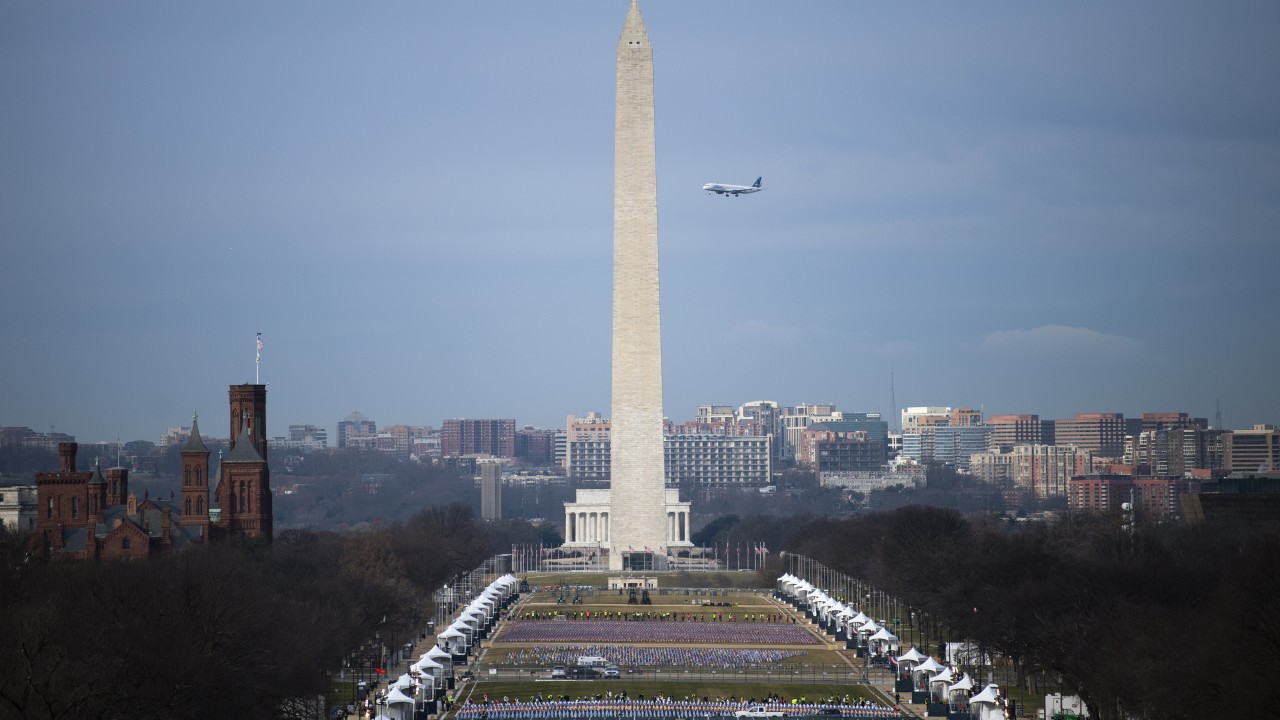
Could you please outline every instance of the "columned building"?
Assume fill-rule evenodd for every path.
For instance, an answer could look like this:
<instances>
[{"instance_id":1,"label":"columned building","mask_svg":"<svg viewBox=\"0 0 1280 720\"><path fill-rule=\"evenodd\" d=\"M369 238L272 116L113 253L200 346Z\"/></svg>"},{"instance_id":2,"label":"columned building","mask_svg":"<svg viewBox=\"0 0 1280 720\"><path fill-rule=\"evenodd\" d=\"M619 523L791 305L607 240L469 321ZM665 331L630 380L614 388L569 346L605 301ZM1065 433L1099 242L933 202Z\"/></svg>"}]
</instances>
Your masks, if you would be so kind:
<instances>
[{"instance_id":1,"label":"columned building","mask_svg":"<svg viewBox=\"0 0 1280 720\"><path fill-rule=\"evenodd\" d=\"M565 547L570 549L606 551L653 551L653 548L637 547L615 548L612 541L610 523L610 491L603 489L584 489L578 491L575 503L565 503ZM669 546L691 546L690 503L679 501L677 489L666 489L665 494L665 537Z\"/></svg>"}]
</instances>

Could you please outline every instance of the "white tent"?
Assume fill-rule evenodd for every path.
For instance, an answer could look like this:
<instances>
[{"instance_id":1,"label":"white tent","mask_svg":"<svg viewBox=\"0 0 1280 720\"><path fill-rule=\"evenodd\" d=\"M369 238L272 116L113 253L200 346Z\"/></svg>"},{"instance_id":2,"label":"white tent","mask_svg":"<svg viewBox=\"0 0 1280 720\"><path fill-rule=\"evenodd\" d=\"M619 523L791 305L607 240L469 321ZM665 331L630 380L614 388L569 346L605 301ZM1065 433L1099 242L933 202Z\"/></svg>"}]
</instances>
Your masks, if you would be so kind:
<instances>
[{"instance_id":1,"label":"white tent","mask_svg":"<svg viewBox=\"0 0 1280 720\"><path fill-rule=\"evenodd\" d=\"M418 672L423 679L430 679L433 689L436 684L436 679L443 679L444 666L424 654L412 667Z\"/></svg>"},{"instance_id":2,"label":"white tent","mask_svg":"<svg viewBox=\"0 0 1280 720\"><path fill-rule=\"evenodd\" d=\"M869 640L886 641L897 641L897 636L893 634L886 628L881 627Z\"/></svg>"},{"instance_id":3,"label":"white tent","mask_svg":"<svg viewBox=\"0 0 1280 720\"><path fill-rule=\"evenodd\" d=\"M858 632L863 633L872 634L881 629L873 620L869 620L858 628Z\"/></svg>"},{"instance_id":4,"label":"white tent","mask_svg":"<svg viewBox=\"0 0 1280 720\"><path fill-rule=\"evenodd\" d=\"M887 629L882 627L868 639L870 644L876 651L877 655L887 654L896 649L898 638Z\"/></svg>"},{"instance_id":5,"label":"white tent","mask_svg":"<svg viewBox=\"0 0 1280 720\"><path fill-rule=\"evenodd\" d=\"M970 699L970 713L974 720L1004 720L1003 708L998 704L999 692L997 684L990 684L982 691Z\"/></svg>"},{"instance_id":6,"label":"white tent","mask_svg":"<svg viewBox=\"0 0 1280 720\"><path fill-rule=\"evenodd\" d=\"M930 693L945 699L947 685L953 681L952 671L948 668L944 668L943 670L928 680Z\"/></svg>"},{"instance_id":7,"label":"white tent","mask_svg":"<svg viewBox=\"0 0 1280 720\"><path fill-rule=\"evenodd\" d=\"M967 675L955 683L948 686L946 693L948 702L964 702L968 697L972 689L973 685L971 678Z\"/></svg>"},{"instance_id":8,"label":"white tent","mask_svg":"<svg viewBox=\"0 0 1280 720\"><path fill-rule=\"evenodd\" d=\"M896 658L899 669L899 675L904 677L913 673L915 667L927 657L922 654L913 646L908 652Z\"/></svg>"},{"instance_id":9,"label":"white tent","mask_svg":"<svg viewBox=\"0 0 1280 720\"><path fill-rule=\"evenodd\" d=\"M387 693L386 700L387 705L408 703L411 704L415 701L413 698L403 693L399 687L394 687Z\"/></svg>"},{"instance_id":10,"label":"white tent","mask_svg":"<svg viewBox=\"0 0 1280 720\"><path fill-rule=\"evenodd\" d=\"M434 646L424 655L434 660L443 659L449 659L452 657L438 646Z\"/></svg>"},{"instance_id":11,"label":"white tent","mask_svg":"<svg viewBox=\"0 0 1280 720\"><path fill-rule=\"evenodd\" d=\"M971 704L984 703L996 703L999 695L998 685L990 684L979 693L970 699Z\"/></svg>"},{"instance_id":12,"label":"white tent","mask_svg":"<svg viewBox=\"0 0 1280 720\"><path fill-rule=\"evenodd\" d=\"M438 635L439 640L441 641L444 648L452 655L465 655L469 644L467 636L464 632L454 627L450 627Z\"/></svg>"},{"instance_id":13,"label":"white tent","mask_svg":"<svg viewBox=\"0 0 1280 720\"><path fill-rule=\"evenodd\" d=\"M470 645L475 632L475 628L460 617L448 628L462 633L467 645Z\"/></svg>"},{"instance_id":14,"label":"white tent","mask_svg":"<svg viewBox=\"0 0 1280 720\"><path fill-rule=\"evenodd\" d=\"M424 654L413 666L420 671L430 669L443 668L443 665L431 658L429 654Z\"/></svg>"},{"instance_id":15,"label":"white tent","mask_svg":"<svg viewBox=\"0 0 1280 720\"><path fill-rule=\"evenodd\" d=\"M907 653L906 653L896 658L898 663L910 662L914 664L917 664L923 661L927 657L922 654L913 646Z\"/></svg>"},{"instance_id":16,"label":"white tent","mask_svg":"<svg viewBox=\"0 0 1280 720\"><path fill-rule=\"evenodd\" d=\"M415 682L411 676L407 673L401 675L395 682L390 685L391 688L396 689L401 689L414 688Z\"/></svg>"},{"instance_id":17,"label":"white tent","mask_svg":"<svg viewBox=\"0 0 1280 720\"><path fill-rule=\"evenodd\" d=\"M396 688L392 688L388 693L385 699L388 713L394 713L401 720L409 720L412 716L414 705L414 699Z\"/></svg>"},{"instance_id":18,"label":"white tent","mask_svg":"<svg viewBox=\"0 0 1280 720\"><path fill-rule=\"evenodd\" d=\"M939 664L931 657L927 657L913 669L917 672L924 672L937 673L943 670L943 666Z\"/></svg>"},{"instance_id":19,"label":"white tent","mask_svg":"<svg viewBox=\"0 0 1280 720\"><path fill-rule=\"evenodd\" d=\"M924 676L927 675L931 676L944 669L932 657L928 657L922 662L915 666L912 671L918 682L926 682L929 678Z\"/></svg>"},{"instance_id":20,"label":"white tent","mask_svg":"<svg viewBox=\"0 0 1280 720\"><path fill-rule=\"evenodd\" d=\"M859 610L849 621L849 625L852 627L858 627L869 621L871 619Z\"/></svg>"}]
</instances>

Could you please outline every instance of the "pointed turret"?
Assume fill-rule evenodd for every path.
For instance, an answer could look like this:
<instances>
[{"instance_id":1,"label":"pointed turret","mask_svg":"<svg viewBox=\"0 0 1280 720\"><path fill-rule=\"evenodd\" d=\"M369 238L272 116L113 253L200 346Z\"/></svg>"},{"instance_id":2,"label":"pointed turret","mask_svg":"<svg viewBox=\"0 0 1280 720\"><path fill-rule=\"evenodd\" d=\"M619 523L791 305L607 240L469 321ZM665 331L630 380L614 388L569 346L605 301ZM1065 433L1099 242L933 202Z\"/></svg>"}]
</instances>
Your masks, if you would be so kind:
<instances>
[{"instance_id":1,"label":"pointed turret","mask_svg":"<svg viewBox=\"0 0 1280 720\"><path fill-rule=\"evenodd\" d=\"M94 470L87 487L88 493L89 513L96 521L101 522L105 517L105 510L108 498L108 480L103 474L99 460L95 458Z\"/></svg>"},{"instance_id":2,"label":"pointed turret","mask_svg":"<svg viewBox=\"0 0 1280 720\"><path fill-rule=\"evenodd\" d=\"M226 462L266 462L255 447L247 423L242 429L240 434L235 441L230 452L225 459Z\"/></svg>"},{"instance_id":3,"label":"pointed turret","mask_svg":"<svg viewBox=\"0 0 1280 720\"><path fill-rule=\"evenodd\" d=\"M190 438L181 452L201 452L208 453L207 447L203 444L198 426L198 413L193 415L193 419Z\"/></svg>"},{"instance_id":4,"label":"pointed turret","mask_svg":"<svg viewBox=\"0 0 1280 720\"><path fill-rule=\"evenodd\" d=\"M99 484L106 485L106 479L102 473L100 462L100 458L95 458L93 473L88 483L95 485Z\"/></svg>"}]
</instances>

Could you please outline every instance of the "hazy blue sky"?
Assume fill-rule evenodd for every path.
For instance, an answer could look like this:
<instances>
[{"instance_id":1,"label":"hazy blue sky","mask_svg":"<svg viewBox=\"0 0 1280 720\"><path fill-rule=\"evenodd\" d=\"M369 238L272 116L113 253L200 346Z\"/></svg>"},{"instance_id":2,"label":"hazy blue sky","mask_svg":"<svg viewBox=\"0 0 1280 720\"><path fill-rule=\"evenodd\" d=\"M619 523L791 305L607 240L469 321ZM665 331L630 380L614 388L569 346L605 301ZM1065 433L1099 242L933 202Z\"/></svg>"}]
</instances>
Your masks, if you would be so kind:
<instances>
[{"instance_id":1,"label":"hazy blue sky","mask_svg":"<svg viewBox=\"0 0 1280 720\"><path fill-rule=\"evenodd\" d=\"M253 333L264 332L263 380L270 382L270 433L308 422L330 426L356 408L380 423L436 424L446 417L515 417L518 423L560 428L566 414L609 410L614 54L627 2L35 2L0 3L0 424L64 429L83 440L147 438L201 411L207 432L226 435L226 385L253 380ZM1228 2L916 3L909 2L642 2L655 54L666 414L682 421L701 404L834 402L844 409L889 412L891 366L899 405L965 405L1052 418L1093 411L1185 411L1212 418L1219 397L1227 426L1280 421L1280 289L1280 4ZM767 191L735 200L700 192L706 181L747 183L762 174Z\"/></svg>"}]
</instances>

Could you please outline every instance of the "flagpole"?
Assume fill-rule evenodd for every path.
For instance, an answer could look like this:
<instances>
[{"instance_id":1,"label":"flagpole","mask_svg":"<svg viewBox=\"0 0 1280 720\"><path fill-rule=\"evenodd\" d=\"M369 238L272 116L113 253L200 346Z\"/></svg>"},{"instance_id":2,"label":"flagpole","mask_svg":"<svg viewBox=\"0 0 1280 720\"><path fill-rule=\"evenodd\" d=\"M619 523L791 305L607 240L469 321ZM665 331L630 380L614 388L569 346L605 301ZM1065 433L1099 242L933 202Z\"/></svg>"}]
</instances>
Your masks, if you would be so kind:
<instances>
[{"instance_id":1,"label":"flagpole","mask_svg":"<svg viewBox=\"0 0 1280 720\"><path fill-rule=\"evenodd\" d=\"M255 346L255 385L260 384L259 370L260 368L261 352L263 345L261 338L262 332L256 333Z\"/></svg>"}]
</instances>

